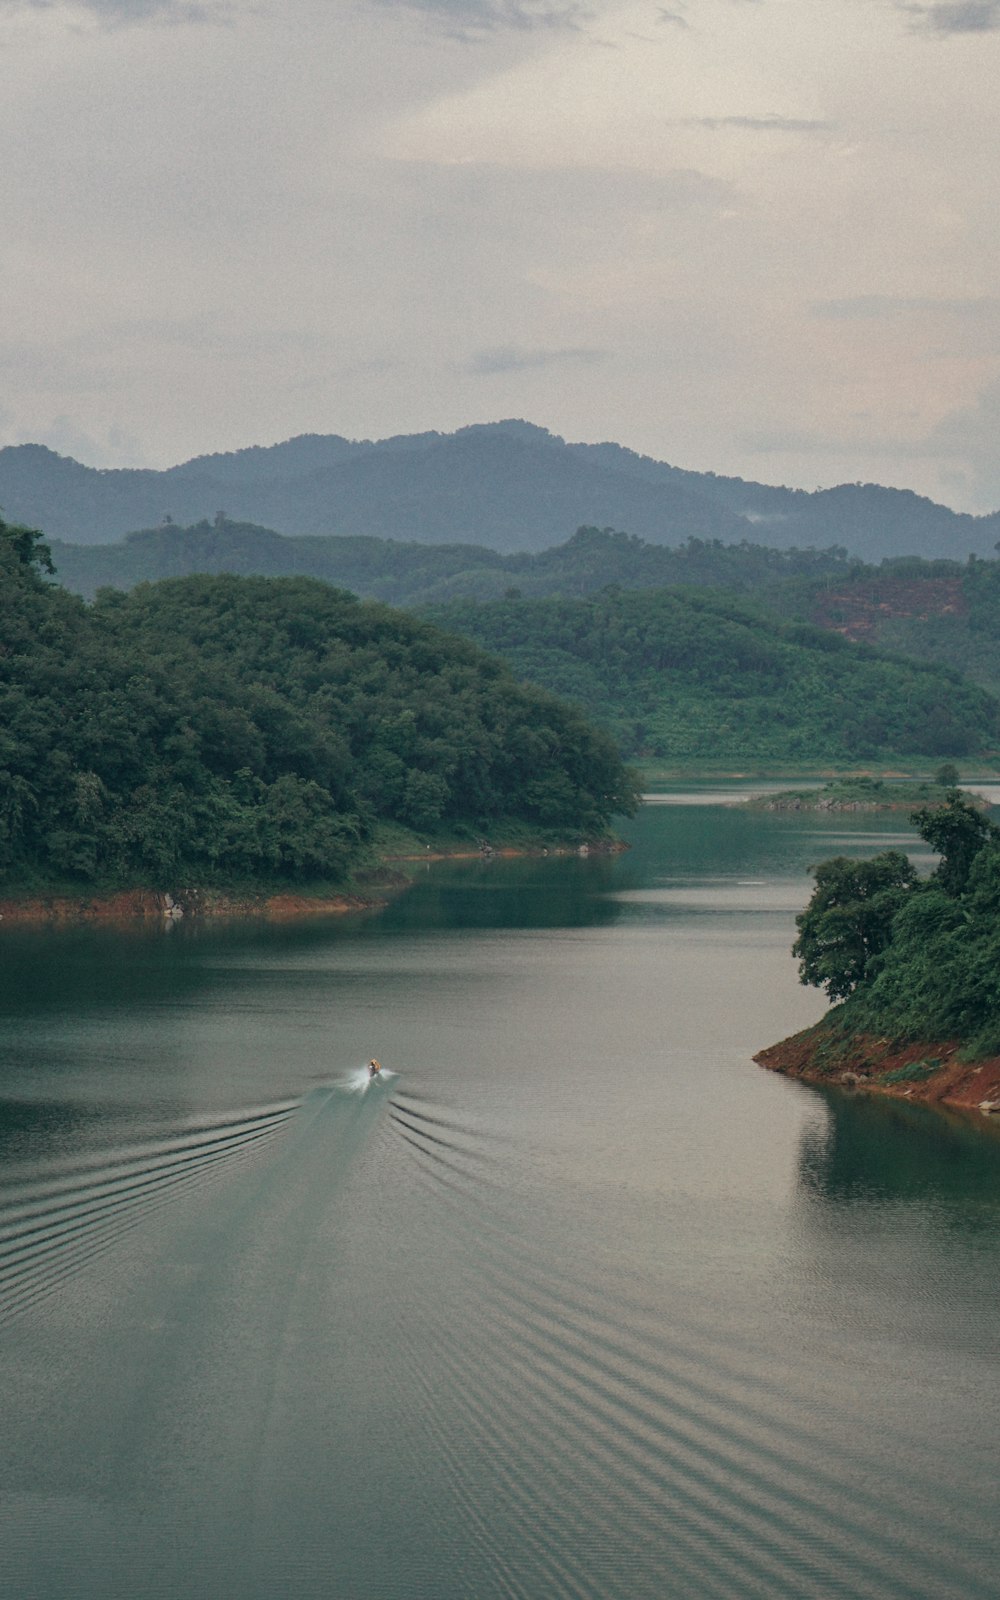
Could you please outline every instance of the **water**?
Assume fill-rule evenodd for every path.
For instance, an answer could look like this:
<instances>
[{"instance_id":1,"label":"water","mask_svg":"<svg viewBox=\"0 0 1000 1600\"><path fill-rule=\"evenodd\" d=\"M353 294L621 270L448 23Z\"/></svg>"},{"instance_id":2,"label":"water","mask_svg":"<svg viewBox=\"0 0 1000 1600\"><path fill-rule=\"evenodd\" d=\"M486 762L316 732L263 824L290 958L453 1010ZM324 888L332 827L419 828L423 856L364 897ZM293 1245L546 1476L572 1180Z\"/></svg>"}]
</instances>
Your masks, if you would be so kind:
<instances>
[{"instance_id":1,"label":"water","mask_svg":"<svg viewBox=\"0 0 1000 1600\"><path fill-rule=\"evenodd\" d=\"M822 998L798 986L788 949L811 861L913 842L900 818L762 815L694 802L645 808L623 858L440 864L382 914L284 927L4 933L0 1093L0 1581L18 1600L238 1600L517 1596L964 1600L996 1595L1000 1142L986 1125L809 1089L756 1069L751 1052L819 1016ZM364 1065L374 1053L387 1077L369 1083Z\"/></svg>"}]
</instances>

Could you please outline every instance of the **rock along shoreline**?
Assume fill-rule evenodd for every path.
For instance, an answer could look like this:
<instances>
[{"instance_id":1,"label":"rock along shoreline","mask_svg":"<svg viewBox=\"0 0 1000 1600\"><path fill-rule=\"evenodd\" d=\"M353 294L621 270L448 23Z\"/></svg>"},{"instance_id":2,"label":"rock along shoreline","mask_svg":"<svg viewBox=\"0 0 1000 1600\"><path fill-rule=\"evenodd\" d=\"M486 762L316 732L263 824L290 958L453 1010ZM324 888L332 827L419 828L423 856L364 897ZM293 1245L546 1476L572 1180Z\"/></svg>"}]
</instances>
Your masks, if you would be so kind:
<instances>
[{"instance_id":1,"label":"rock along shoreline","mask_svg":"<svg viewBox=\"0 0 1000 1600\"><path fill-rule=\"evenodd\" d=\"M969 1063L958 1060L961 1041L915 1041L904 1043L868 1034L846 1035L821 1022L754 1055L754 1061L765 1068L813 1084L890 1097L1000 1117L1000 1056Z\"/></svg>"},{"instance_id":2,"label":"rock along shoreline","mask_svg":"<svg viewBox=\"0 0 1000 1600\"><path fill-rule=\"evenodd\" d=\"M347 893L309 896L291 893L229 894L214 890L191 888L170 893L143 889L126 890L100 895L80 895L36 894L0 899L0 922L5 926L67 926L92 923L172 922L188 918L260 918L283 920L310 915L329 915L372 909L385 902Z\"/></svg>"},{"instance_id":3,"label":"rock along shoreline","mask_svg":"<svg viewBox=\"0 0 1000 1600\"><path fill-rule=\"evenodd\" d=\"M449 860L504 859L533 856L614 855L629 848L620 839L601 839L586 843L532 848L488 845L430 846L425 850L387 855L371 877L372 893L336 891L307 894L286 890L233 892L199 886L179 888L171 892L137 888L91 894L27 893L0 898L0 926L65 927L88 924L169 923L186 919L205 920L250 918L275 921L373 911L385 907L389 896L406 890L413 878L394 864Z\"/></svg>"}]
</instances>

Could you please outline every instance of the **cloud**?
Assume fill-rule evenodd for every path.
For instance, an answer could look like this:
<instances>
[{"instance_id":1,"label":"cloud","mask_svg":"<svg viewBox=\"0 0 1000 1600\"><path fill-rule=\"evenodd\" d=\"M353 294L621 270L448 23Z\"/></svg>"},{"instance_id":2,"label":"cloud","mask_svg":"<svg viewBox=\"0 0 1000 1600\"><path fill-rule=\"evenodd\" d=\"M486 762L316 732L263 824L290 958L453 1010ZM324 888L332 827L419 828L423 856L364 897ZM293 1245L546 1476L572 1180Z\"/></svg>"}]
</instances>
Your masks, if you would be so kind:
<instances>
[{"instance_id":1,"label":"cloud","mask_svg":"<svg viewBox=\"0 0 1000 1600\"><path fill-rule=\"evenodd\" d=\"M942 35L978 33L1000 30L1000 0L936 0L936 3L924 4L905 3L900 5L900 9L914 16L921 31Z\"/></svg>"},{"instance_id":2,"label":"cloud","mask_svg":"<svg viewBox=\"0 0 1000 1600\"><path fill-rule=\"evenodd\" d=\"M607 352L596 348L524 349L511 346L504 346L475 352L465 369L473 375L488 376L560 365L594 365L606 359Z\"/></svg>"},{"instance_id":3,"label":"cloud","mask_svg":"<svg viewBox=\"0 0 1000 1600\"><path fill-rule=\"evenodd\" d=\"M686 18L681 12L669 10L661 7L658 11L657 23L673 25L686 29L690 26Z\"/></svg>"},{"instance_id":4,"label":"cloud","mask_svg":"<svg viewBox=\"0 0 1000 1600\"><path fill-rule=\"evenodd\" d=\"M926 453L961 461L965 464L967 489L982 509L1000 508L1000 462L997 457L996 443L1000 429L1000 382L986 387L972 404L949 412L932 429L925 442Z\"/></svg>"},{"instance_id":5,"label":"cloud","mask_svg":"<svg viewBox=\"0 0 1000 1600\"><path fill-rule=\"evenodd\" d=\"M754 132L805 133L820 133L833 131L835 124L825 120L787 117L777 114L735 115L717 117L703 117L688 119L685 125L702 127L712 131L731 128Z\"/></svg>"},{"instance_id":6,"label":"cloud","mask_svg":"<svg viewBox=\"0 0 1000 1600\"><path fill-rule=\"evenodd\" d=\"M15 428L9 414L0 414L0 431L9 443L42 443L59 454L96 467L149 466L139 441L129 430L112 424L100 435L81 426L74 417L64 413L54 417L49 424L27 430Z\"/></svg>"},{"instance_id":7,"label":"cloud","mask_svg":"<svg viewBox=\"0 0 1000 1600\"><path fill-rule=\"evenodd\" d=\"M91 16L101 25L109 28L154 22L179 23L215 23L226 20L233 14L229 0L69 0L63 9L81 11ZM36 11L60 9L60 0L0 0L0 15L31 10Z\"/></svg>"},{"instance_id":8,"label":"cloud","mask_svg":"<svg viewBox=\"0 0 1000 1600\"><path fill-rule=\"evenodd\" d=\"M386 9L405 10L425 15L451 33L460 36L504 30L525 30L543 27L576 27L588 13L576 0L370 0L371 4Z\"/></svg>"},{"instance_id":9,"label":"cloud","mask_svg":"<svg viewBox=\"0 0 1000 1600\"><path fill-rule=\"evenodd\" d=\"M988 296L978 297L916 297L870 294L844 298L815 301L810 308L815 316L827 319L842 320L884 319L903 314L924 313L953 315L963 317L994 317L1000 310L1000 298Z\"/></svg>"},{"instance_id":10,"label":"cloud","mask_svg":"<svg viewBox=\"0 0 1000 1600\"><path fill-rule=\"evenodd\" d=\"M857 456L881 456L890 448L894 453L906 452L908 447L897 439L888 443L882 438L866 433L847 439L839 433L779 427L744 430L739 434L739 445L750 453L763 455L826 456L842 454L848 451Z\"/></svg>"},{"instance_id":11,"label":"cloud","mask_svg":"<svg viewBox=\"0 0 1000 1600\"><path fill-rule=\"evenodd\" d=\"M938 495L948 487L959 490L967 509L984 513L1000 508L1000 466L995 444L1000 432L1000 382L988 384L970 404L951 409L927 430L911 435L883 433L866 425L849 434L823 429L776 428L745 431L738 442L748 453L778 457L823 459L835 477L856 476L858 466L867 460L878 482L892 475L901 486L912 480L914 463L932 468L939 489L930 484L923 491Z\"/></svg>"}]
</instances>

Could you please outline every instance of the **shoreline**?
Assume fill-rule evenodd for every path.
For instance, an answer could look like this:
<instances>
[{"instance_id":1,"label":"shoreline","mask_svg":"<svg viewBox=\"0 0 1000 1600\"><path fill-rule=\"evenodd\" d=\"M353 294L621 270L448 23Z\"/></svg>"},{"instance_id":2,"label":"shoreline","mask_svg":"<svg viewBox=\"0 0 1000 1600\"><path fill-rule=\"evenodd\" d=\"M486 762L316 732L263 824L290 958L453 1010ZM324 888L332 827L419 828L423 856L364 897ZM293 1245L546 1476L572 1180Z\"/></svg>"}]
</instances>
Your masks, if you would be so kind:
<instances>
[{"instance_id":1,"label":"shoreline","mask_svg":"<svg viewBox=\"0 0 1000 1600\"><path fill-rule=\"evenodd\" d=\"M973 1062L959 1061L960 1040L903 1042L868 1034L846 1035L833 1030L823 1021L755 1054L752 1060L766 1069L814 1085L828 1087L1000 1117L1000 1056Z\"/></svg>"},{"instance_id":2,"label":"shoreline","mask_svg":"<svg viewBox=\"0 0 1000 1600\"><path fill-rule=\"evenodd\" d=\"M943 785L907 783L886 787L881 782L863 783L855 780L830 783L818 789L804 790L791 789L755 795L742 803L744 809L769 812L872 813L912 812L922 807L939 807L946 804L948 795L957 790L968 804L983 812L991 810L990 802L980 794L959 785L953 789Z\"/></svg>"},{"instance_id":3,"label":"shoreline","mask_svg":"<svg viewBox=\"0 0 1000 1600\"><path fill-rule=\"evenodd\" d=\"M309 915L332 915L378 908L386 902L347 892L307 895L286 891L238 893L198 888L180 889L173 893L137 888L97 894L82 892L78 895L38 892L0 898L0 920L4 925L64 927L97 923L173 922L187 919L258 918L279 921Z\"/></svg>"},{"instance_id":4,"label":"shoreline","mask_svg":"<svg viewBox=\"0 0 1000 1600\"><path fill-rule=\"evenodd\" d=\"M629 846L618 838L560 845L477 847L464 842L453 847L429 845L422 849L385 853L376 868L362 878L360 888L307 891L271 886L258 890L187 886L166 892L143 887L101 891L32 890L0 896L0 927L67 927L97 924L170 923L186 920L249 919L279 921L380 910L387 904L388 896L408 888L413 878L394 864L454 860L459 861L619 854ZM362 892L369 882L373 893Z\"/></svg>"},{"instance_id":5,"label":"shoreline","mask_svg":"<svg viewBox=\"0 0 1000 1600\"><path fill-rule=\"evenodd\" d=\"M822 798L812 801L802 795L782 795L754 797L741 803L745 809L774 812L836 812L869 813L911 812L922 804L940 804L936 799L923 797L917 800L882 801L876 800L855 800Z\"/></svg>"}]
</instances>

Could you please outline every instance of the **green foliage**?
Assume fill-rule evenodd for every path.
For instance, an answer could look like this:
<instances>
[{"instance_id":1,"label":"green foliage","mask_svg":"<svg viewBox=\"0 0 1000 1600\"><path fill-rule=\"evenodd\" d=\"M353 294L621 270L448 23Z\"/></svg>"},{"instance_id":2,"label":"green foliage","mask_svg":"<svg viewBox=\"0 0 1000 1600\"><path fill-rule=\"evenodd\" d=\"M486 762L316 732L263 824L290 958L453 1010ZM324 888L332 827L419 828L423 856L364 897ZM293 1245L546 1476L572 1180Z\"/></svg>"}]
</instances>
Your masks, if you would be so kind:
<instances>
[{"instance_id":1,"label":"green foliage","mask_svg":"<svg viewBox=\"0 0 1000 1600\"><path fill-rule=\"evenodd\" d=\"M954 790L937 782L914 780L890 782L865 775L832 780L821 786L756 795L744 803L747 809L762 811L799 810L833 811L838 810L912 810L915 806L942 805ZM986 809L986 801L969 801L980 809ZM949 773L957 770L950 766Z\"/></svg>"},{"instance_id":2,"label":"green foliage","mask_svg":"<svg viewBox=\"0 0 1000 1600\"><path fill-rule=\"evenodd\" d=\"M55 574L50 547L44 541L40 531L17 524L9 524L0 519L0 550L5 552L8 563L11 555L22 567L36 573Z\"/></svg>"},{"instance_id":3,"label":"green foliage","mask_svg":"<svg viewBox=\"0 0 1000 1600\"><path fill-rule=\"evenodd\" d=\"M768 605L780 616L809 618L825 626L845 629L884 650L916 660L944 662L994 692L1000 691L1000 562L970 557L967 563L941 559L927 560L911 556L883 560L878 567L858 562L814 575L800 574L761 591Z\"/></svg>"},{"instance_id":4,"label":"green foliage","mask_svg":"<svg viewBox=\"0 0 1000 1600\"><path fill-rule=\"evenodd\" d=\"M661 589L638 592L612 589L586 599L511 599L482 604L457 603L428 612L434 620L504 657L521 678L577 701L602 721L630 754L673 759L847 763L862 760L979 752L993 748L1000 737L1000 705L989 695L943 668L899 660L804 623L779 623L731 597L703 591Z\"/></svg>"},{"instance_id":5,"label":"green foliage","mask_svg":"<svg viewBox=\"0 0 1000 1600\"><path fill-rule=\"evenodd\" d=\"M580 527L569 541L537 553L521 552L505 555L478 545L417 543L357 536L285 537L265 528L220 517L188 527L172 525L130 533L121 543L91 546L58 543L54 548L61 583L90 599L105 584L127 589L142 581L187 574L228 572L264 576L305 575L320 577L364 596L407 605L431 605L457 598L505 599L549 595L580 596L598 592L613 583L628 588L651 588L671 584L717 587L751 595L795 579L804 581L844 574L849 570L844 550L776 550L750 543L726 544L718 539L689 538L675 549L653 544L610 528Z\"/></svg>"},{"instance_id":6,"label":"green foliage","mask_svg":"<svg viewBox=\"0 0 1000 1600\"><path fill-rule=\"evenodd\" d=\"M942 857L933 877L949 895L958 896L964 891L975 859L988 841L1000 839L1000 830L956 790L950 790L942 806L922 807L913 812L911 819L921 835Z\"/></svg>"},{"instance_id":7,"label":"green foliage","mask_svg":"<svg viewBox=\"0 0 1000 1600\"><path fill-rule=\"evenodd\" d=\"M491 829L513 820L578 836L603 832L612 813L634 809L635 788L610 740L575 711L539 691L520 687L503 667L470 644L384 606L368 604L316 581L198 577L138 586L131 594L104 590L92 608L60 589L39 583L16 550L0 541L0 839L0 873L11 879L175 883L182 877L219 881L263 876L291 882L343 879L363 859L380 822L420 829Z\"/></svg>"},{"instance_id":8,"label":"green foliage","mask_svg":"<svg viewBox=\"0 0 1000 1600\"><path fill-rule=\"evenodd\" d=\"M833 999L849 996L839 1016L840 1026L902 1039L957 1039L964 1042L970 1055L1000 1048L1000 830L954 792L940 808L925 808L913 815L922 838L944 852L937 870L924 882L898 868L895 890L890 883L874 946L867 953L857 929L868 907L865 897L850 901L851 885L865 881L872 868L907 859L892 852L869 863L835 860L816 869L817 889L798 923L800 934L793 951L801 957L801 981L825 986ZM840 885L847 923L830 918L830 884ZM876 887L873 902L885 891Z\"/></svg>"},{"instance_id":9,"label":"green foliage","mask_svg":"<svg viewBox=\"0 0 1000 1600\"><path fill-rule=\"evenodd\" d=\"M316 576L365 596L413 606L438 605L452 600L590 596L613 584L633 590L676 585L717 588L749 598L786 620L812 620L834 630L864 621L863 636L873 645L914 660L946 663L985 687L1000 691L1000 561L975 559L967 563L910 556L890 558L875 567L850 557L841 543L818 549L776 549L750 542L691 537L670 548L609 528L582 526L567 542L542 551L505 554L475 544L436 544L361 536L284 536L262 527L221 517L187 526L172 524L130 534L120 543L89 546L55 542L52 547L60 582L90 599L102 585L130 588L140 581L197 573Z\"/></svg>"},{"instance_id":10,"label":"green foliage","mask_svg":"<svg viewBox=\"0 0 1000 1600\"><path fill-rule=\"evenodd\" d=\"M929 1058L931 1059L912 1062L879 1075L879 1085L887 1086L902 1083L917 1083L930 1078L941 1066L941 1058Z\"/></svg>"},{"instance_id":11,"label":"green foliage","mask_svg":"<svg viewBox=\"0 0 1000 1600\"><path fill-rule=\"evenodd\" d=\"M837 856L815 868L816 887L807 909L795 920L799 932L791 953L799 958L800 982L824 988L831 999L845 999L863 981L869 962L886 948L892 936L893 920L913 890L917 875L907 856L891 850L864 862Z\"/></svg>"}]
</instances>

